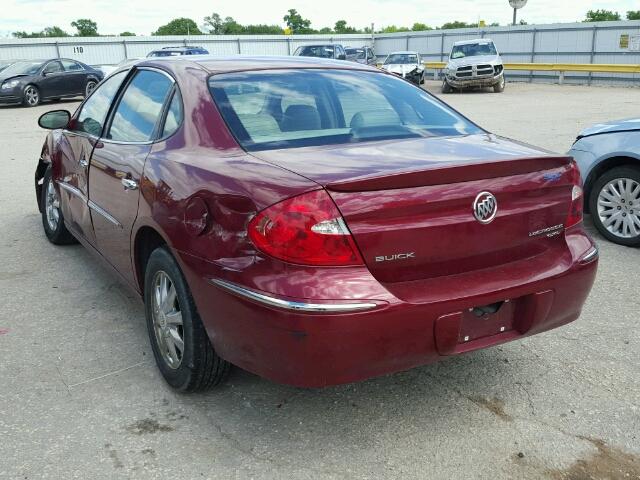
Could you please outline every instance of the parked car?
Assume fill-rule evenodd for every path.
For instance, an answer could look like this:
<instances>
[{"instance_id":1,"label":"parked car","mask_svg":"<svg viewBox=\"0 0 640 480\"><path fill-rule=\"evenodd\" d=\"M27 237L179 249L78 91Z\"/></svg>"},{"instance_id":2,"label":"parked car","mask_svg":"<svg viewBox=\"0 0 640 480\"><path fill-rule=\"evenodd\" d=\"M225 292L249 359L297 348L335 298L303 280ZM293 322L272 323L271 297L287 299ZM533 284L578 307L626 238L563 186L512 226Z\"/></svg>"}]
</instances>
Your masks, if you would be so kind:
<instances>
[{"instance_id":1,"label":"parked car","mask_svg":"<svg viewBox=\"0 0 640 480\"><path fill-rule=\"evenodd\" d=\"M377 59L372 48L368 46L364 46L362 47L345 47L346 59L358 63L375 66L377 63Z\"/></svg>"},{"instance_id":2,"label":"parked car","mask_svg":"<svg viewBox=\"0 0 640 480\"><path fill-rule=\"evenodd\" d=\"M175 46L171 47L164 47L160 49L151 51L146 57L166 57L170 56L193 55L206 55L210 53L202 47L198 46Z\"/></svg>"},{"instance_id":3,"label":"parked car","mask_svg":"<svg viewBox=\"0 0 640 480\"><path fill-rule=\"evenodd\" d=\"M61 58L63 59L17 61L0 72L0 104L22 104L29 107L37 106L42 100L57 100L64 98L82 96L88 96L104 76L102 72L75 60Z\"/></svg>"},{"instance_id":4,"label":"parked car","mask_svg":"<svg viewBox=\"0 0 640 480\"><path fill-rule=\"evenodd\" d=\"M401 76L418 85L424 83L424 66L418 52L410 51L402 51L389 54L384 61L382 67L386 71Z\"/></svg>"},{"instance_id":5,"label":"parked car","mask_svg":"<svg viewBox=\"0 0 640 480\"><path fill-rule=\"evenodd\" d=\"M591 213L594 225L605 238L622 245L640 247L640 118L608 122L595 125L582 131L577 138L569 153L578 162L584 182L585 196L585 208Z\"/></svg>"},{"instance_id":6,"label":"parked car","mask_svg":"<svg viewBox=\"0 0 640 480\"><path fill-rule=\"evenodd\" d=\"M542 332L577 319L595 278L598 250L583 228L580 177L573 159L490 134L425 91L382 70L350 62L306 58L237 56L143 61L108 76L73 115L63 109L43 114L38 123L49 130L36 170L35 187L45 235L54 245L79 241L106 263L144 299L150 342L160 371L171 386L182 391L200 390L223 381L231 363L275 381L301 386L320 386L351 382L408 368Z\"/></svg>"},{"instance_id":7,"label":"parked car","mask_svg":"<svg viewBox=\"0 0 640 480\"><path fill-rule=\"evenodd\" d=\"M339 44L318 44L314 45L306 45L298 47L294 52L294 56L314 57L318 58L342 60L346 60L346 53L344 47Z\"/></svg>"},{"instance_id":8,"label":"parked car","mask_svg":"<svg viewBox=\"0 0 640 480\"><path fill-rule=\"evenodd\" d=\"M475 87L492 87L495 93L504 92L505 85L504 68L502 60L492 40L487 38L455 42L450 53L448 62L444 70L444 78L442 88L442 93L449 93L457 89L463 89Z\"/></svg>"},{"instance_id":9,"label":"parked car","mask_svg":"<svg viewBox=\"0 0 640 480\"><path fill-rule=\"evenodd\" d=\"M142 59L147 57L135 57L133 58L128 58L121 61L115 65L101 65L94 67L101 71L105 77L109 75L124 66L131 65Z\"/></svg>"}]
</instances>

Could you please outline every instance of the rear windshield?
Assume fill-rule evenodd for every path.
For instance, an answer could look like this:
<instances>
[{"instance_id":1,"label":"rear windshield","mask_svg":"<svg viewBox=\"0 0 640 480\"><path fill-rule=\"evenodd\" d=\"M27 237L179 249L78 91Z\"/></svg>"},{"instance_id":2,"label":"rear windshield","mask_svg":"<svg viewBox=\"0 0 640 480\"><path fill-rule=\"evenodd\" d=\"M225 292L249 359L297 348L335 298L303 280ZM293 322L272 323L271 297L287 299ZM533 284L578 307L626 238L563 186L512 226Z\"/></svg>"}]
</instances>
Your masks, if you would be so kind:
<instances>
[{"instance_id":1,"label":"rear windshield","mask_svg":"<svg viewBox=\"0 0 640 480\"><path fill-rule=\"evenodd\" d=\"M228 126L243 148L250 151L320 145L331 145L380 140L476 134L482 130L424 91L397 77L375 72L322 69L297 69L293 70L270 70L214 75L209 80L210 91Z\"/></svg>"}]
</instances>

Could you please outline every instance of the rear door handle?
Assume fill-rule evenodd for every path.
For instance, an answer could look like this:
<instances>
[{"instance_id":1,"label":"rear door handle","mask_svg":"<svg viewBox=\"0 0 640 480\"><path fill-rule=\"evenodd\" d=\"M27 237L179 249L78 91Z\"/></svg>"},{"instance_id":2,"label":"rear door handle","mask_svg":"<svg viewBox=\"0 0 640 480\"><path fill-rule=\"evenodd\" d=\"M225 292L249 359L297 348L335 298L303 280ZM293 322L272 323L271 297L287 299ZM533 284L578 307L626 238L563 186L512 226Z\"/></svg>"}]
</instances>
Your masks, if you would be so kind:
<instances>
[{"instance_id":1,"label":"rear door handle","mask_svg":"<svg viewBox=\"0 0 640 480\"><path fill-rule=\"evenodd\" d=\"M123 178L122 177L121 182L125 190L134 190L138 189L138 182L134 180L127 178Z\"/></svg>"}]
</instances>

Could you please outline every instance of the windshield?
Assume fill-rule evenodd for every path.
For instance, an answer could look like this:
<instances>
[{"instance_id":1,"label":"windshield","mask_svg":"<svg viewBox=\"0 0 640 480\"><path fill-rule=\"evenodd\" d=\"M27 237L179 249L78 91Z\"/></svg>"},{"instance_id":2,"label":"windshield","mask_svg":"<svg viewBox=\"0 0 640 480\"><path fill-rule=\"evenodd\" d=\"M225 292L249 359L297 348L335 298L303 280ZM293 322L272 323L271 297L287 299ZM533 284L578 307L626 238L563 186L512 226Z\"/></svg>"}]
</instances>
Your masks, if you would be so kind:
<instances>
[{"instance_id":1,"label":"windshield","mask_svg":"<svg viewBox=\"0 0 640 480\"><path fill-rule=\"evenodd\" d=\"M418 64L418 59L416 54L390 54L385 60L384 64Z\"/></svg>"},{"instance_id":2,"label":"windshield","mask_svg":"<svg viewBox=\"0 0 640 480\"><path fill-rule=\"evenodd\" d=\"M3 76L16 75L32 75L36 74L42 65L42 62L36 61L38 62L20 61L10 65L2 71Z\"/></svg>"},{"instance_id":3,"label":"windshield","mask_svg":"<svg viewBox=\"0 0 640 480\"><path fill-rule=\"evenodd\" d=\"M481 43L477 43L460 45L454 46L452 50L451 57L453 59L476 56L487 55L497 55L497 52L493 43L491 42L483 42Z\"/></svg>"},{"instance_id":4,"label":"windshield","mask_svg":"<svg viewBox=\"0 0 640 480\"><path fill-rule=\"evenodd\" d=\"M483 131L422 90L399 78L375 72L322 69L297 69L299 70L256 71L215 75L210 78L209 87L216 103L230 129L243 148L250 151L320 145L330 145L380 140L475 134Z\"/></svg>"},{"instance_id":5,"label":"windshield","mask_svg":"<svg viewBox=\"0 0 640 480\"><path fill-rule=\"evenodd\" d=\"M331 45L318 45L316 46L304 46L300 47L295 51L294 55L299 56L303 56L325 58L334 58L334 47Z\"/></svg>"},{"instance_id":6,"label":"windshield","mask_svg":"<svg viewBox=\"0 0 640 480\"><path fill-rule=\"evenodd\" d=\"M161 57L174 56L178 56L182 55L182 52L178 51L165 50L161 50L159 51L154 51L149 54L148 57Z\"/></svg>"},{"instance_id":7,"label":"windshield","mask_svg":"<svg viewBox=\"0 0 640 480\"><path fill-rule=\"evenodd\" d=\"M346 54L350 56L354 56L357 59L365 59L365 53L364 49L358 48L346 48L345 50Z\"/></svg>"}]
</instances>

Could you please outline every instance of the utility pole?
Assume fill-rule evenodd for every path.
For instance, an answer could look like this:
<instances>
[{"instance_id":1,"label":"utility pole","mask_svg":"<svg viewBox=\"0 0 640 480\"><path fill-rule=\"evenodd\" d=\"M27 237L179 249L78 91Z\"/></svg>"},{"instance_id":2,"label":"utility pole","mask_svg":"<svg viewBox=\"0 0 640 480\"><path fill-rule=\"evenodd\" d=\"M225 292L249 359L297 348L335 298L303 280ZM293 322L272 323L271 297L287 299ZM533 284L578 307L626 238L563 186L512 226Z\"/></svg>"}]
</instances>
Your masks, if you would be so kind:
<instances>
[{"instance_id":1,"label":"utility pole","mask_svg":"<svg viewBox=\"0 0 640 480\"><path fill-rule=\"evenodd\" d=\"M517 16L517 10L515 7L513 10L513 26L517 25L516 24Z\"/></svg>"}]
</instances>

